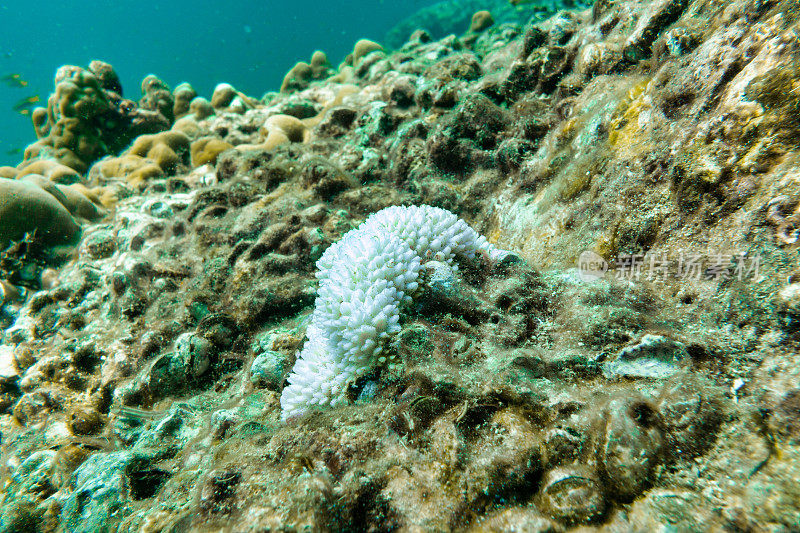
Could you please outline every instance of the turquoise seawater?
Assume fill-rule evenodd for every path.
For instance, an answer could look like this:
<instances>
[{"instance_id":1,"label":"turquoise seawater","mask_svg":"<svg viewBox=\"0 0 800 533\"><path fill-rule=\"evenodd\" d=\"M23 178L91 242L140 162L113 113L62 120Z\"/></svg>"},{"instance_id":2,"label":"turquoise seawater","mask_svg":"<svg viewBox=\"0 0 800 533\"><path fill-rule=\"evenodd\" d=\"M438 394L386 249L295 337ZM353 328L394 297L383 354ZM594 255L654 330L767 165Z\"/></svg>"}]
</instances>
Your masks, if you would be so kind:
<instances>
[{"instance_id":1,"label":"turquoise seawater","mask_svg":"<svg viewBox=\"0 0 800 533\"><path fill-rule=\"evenodd\" d=\"M141 80L148 74L154 73L173 87L184 81L190 82L200 95L209 97L216 83L227 82L249 95L259 97L266 91L277 90L285 73L298 61L308 61L314 49L324 50L334 65L338 64L361 37L380 41L397 22L422 8L437 3L433 0L357 0L326 2L318 0L276 0L253 2L241 0L148 2L125 0L110 2L80 2L11 0L0 3L0 77L17 74L27 85L10 82L0 83L0 165L15 165L21 161L23 147L36 140L30 118L12 109L24 98L39 96L43 102L53 89L53 74L63 64L87 65L94 58L112 64L121 79L127 99L139 100Z\"/></svg>"}]
</instances>

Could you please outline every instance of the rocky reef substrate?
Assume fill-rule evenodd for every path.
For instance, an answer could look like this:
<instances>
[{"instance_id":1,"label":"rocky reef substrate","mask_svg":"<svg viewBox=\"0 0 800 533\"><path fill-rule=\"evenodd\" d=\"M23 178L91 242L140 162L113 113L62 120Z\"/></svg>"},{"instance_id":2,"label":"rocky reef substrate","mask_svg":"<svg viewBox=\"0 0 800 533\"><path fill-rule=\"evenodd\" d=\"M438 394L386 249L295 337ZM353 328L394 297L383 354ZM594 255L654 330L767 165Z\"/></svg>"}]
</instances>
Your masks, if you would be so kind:
<instances>
[{"instance_id":1,"label":"rocky reef substrate","mask_svg":"<svg viewBox=\"0 0 800 533\"><path fill-rule=\"evenodd\" d=\"M222 83L207 100L185 83L173 89L153 75L143 80L140 100L127 100L112 66L101 62L59 68L48 106L32 113L37 138L18 167L0 167L0 429L2 440L0 531L531 531L795 531L800 525L797 481L800 477L800 260L800 49L795 1L599 0L590 8L519 24L478 11L461 34L437 38L417 30L395 51L365 40L336 68L321 51L288 72L280 90L257 99ZM423 204L452 210L509 255L503 262L468 261L456 271L431 258L422 267L419 294L401 316L400 330L385 348L388 364L376 365L349 387L347 404L281 420L280 397L303 341L316 294L315 263L327 248L373 213L388 206Z\"/></svg>"}]
</instances>

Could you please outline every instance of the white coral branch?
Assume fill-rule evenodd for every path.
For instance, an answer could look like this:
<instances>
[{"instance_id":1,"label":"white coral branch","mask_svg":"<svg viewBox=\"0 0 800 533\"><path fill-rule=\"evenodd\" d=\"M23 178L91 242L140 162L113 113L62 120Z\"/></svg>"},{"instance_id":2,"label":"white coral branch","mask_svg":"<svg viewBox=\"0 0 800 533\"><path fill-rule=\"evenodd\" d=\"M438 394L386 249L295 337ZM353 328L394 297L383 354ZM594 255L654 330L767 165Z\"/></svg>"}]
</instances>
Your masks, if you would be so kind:
<instances>
[{"instance_id":1,"label":"white coral branch","mask_svg":"<svg viewBox=\"0 0 800 533\"><path fill-rule=\"evenodd\" d=\"M300 353L281 397L283 419L302 414L314 406L337 406L347 402L347 387L377 364L386 361L380 354L390 337L400 331L399 319L402 306L409 303L418 288L418 280L422 261L430 259L446 262L456 269L455 257L473 258L477 253L485 253L493 262L502 259L507 253L493 246L454 214L444 209L424 205L390 207L377 212L326 250L317 263L319 288L311 321L306 333L308 339Z\"/></svg>"}]
</instances>

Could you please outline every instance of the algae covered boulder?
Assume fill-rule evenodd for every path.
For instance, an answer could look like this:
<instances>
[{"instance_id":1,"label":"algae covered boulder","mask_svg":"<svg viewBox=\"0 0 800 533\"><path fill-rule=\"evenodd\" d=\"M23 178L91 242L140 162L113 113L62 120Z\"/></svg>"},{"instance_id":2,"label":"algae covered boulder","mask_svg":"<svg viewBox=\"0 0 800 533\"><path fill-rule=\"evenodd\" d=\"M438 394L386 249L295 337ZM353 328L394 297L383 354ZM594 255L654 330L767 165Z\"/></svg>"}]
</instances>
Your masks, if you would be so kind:
<instances>
[{"instance_id":1,"label":"algae covered boulder","mask_svg":"<svg viewBox=\"0 0 800 533\"><path fill-rule=\"evenodd\" d=\"M13 241L21 240L27 234L32 233L36 241L46 245L62 245L74 243L79 238L80 228L66 207L52 195L33 183L0 178L0 247L6 247Z\"/></svg>"}]
</instances>

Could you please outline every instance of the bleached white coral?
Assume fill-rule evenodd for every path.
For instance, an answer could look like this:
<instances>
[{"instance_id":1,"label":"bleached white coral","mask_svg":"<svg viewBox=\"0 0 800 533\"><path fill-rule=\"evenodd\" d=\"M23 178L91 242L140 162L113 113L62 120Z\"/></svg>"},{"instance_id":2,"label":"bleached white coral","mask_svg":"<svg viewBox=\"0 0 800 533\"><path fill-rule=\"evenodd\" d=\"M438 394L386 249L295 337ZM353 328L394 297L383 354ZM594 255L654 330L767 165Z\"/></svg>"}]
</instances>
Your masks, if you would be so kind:
<instances>
[{"instance_id":1,"label":"bleached white coral","mask_svg":"<svg viewBox=\"0 0 800 533\"><path fill-rule=\"evenodd\" d=\"M402 306L409 303L417 289L422 262L431 259L446 262L456 270L456 257L472 258L478 253L484 253L495 262L508 253L497 249L455 215L447 210L424 205L390 207L377 212L326 250L317 263L319 288L311 321L306 333L308 339L300 353L280 399L284 418L301 414L313 406L337 406L347 402L347 386L378 364L386 361L380 354L390 337L400 331L399 319Z\"/></svg>"}]
</instances>

